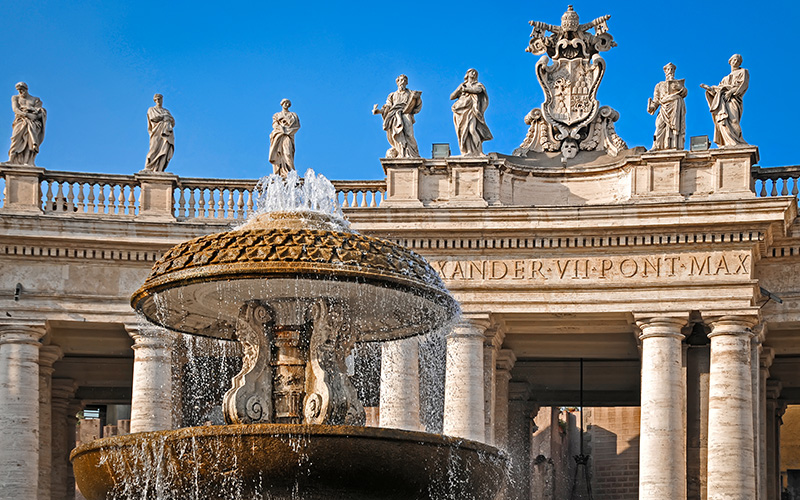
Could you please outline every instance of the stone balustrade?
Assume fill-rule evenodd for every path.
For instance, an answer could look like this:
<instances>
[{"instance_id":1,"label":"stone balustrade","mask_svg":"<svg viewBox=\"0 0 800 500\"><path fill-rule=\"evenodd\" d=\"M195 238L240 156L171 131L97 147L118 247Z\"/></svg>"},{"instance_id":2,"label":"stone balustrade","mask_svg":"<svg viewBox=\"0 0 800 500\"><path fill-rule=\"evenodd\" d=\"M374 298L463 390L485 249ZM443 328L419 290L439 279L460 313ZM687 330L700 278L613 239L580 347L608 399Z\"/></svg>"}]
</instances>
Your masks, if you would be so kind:
<instances>
[{"instance_id":1,"label":"stone balustrade","mask_svg":"<svg viewBox=\"0 0 800 500\"><path fill-rule=\"evenodd\" d=\"M755 191L759 197L772 197L781 196L798 195L798 180L800 177L800 164L795 166L773 167L769 168L753 167L751 171L753 177L755 181Z\"/></svg>"},{"instance_id":2,"label":"stone balustrade","mask_svg":"<svg viewBox=\"0 0 800 500\"><path fill-rule=\"evenodd\" d=\"M255 209L255 187L258 181L253 179L223 179L183 178L168 174L153 174L120 175L51 171L38 167L7 165L0 165L0 208L10 212L56 215L83 215L129 217L146 215L184 220L196 219L243 220ZM371 181L333 181L340 207L347 209L376 208L385 200L386 182L381 180ZM168 199L171 188L172 200Z\"/></svg>"}]
</instances>

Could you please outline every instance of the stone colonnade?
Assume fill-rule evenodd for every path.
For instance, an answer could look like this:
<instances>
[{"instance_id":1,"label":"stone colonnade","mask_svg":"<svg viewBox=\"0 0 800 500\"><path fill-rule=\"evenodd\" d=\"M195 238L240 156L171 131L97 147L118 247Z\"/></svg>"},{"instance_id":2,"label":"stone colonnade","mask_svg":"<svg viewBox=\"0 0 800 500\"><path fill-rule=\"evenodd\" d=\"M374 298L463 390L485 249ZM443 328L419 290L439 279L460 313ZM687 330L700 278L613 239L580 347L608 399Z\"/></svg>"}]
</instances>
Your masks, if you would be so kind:
<instances>
[{"instance_id":1,"label":"stone colonnade","mask_svg":"<svg viewBox=\"0 0 800 500\"><path fill-rule=\"evenodd\" d=\"M82 405L73 399L76 387L73 380L53 378L54 364L64 355L59 347L41 343L47 333L43 322L17 322L0 324L0 418L0 497L27 500L66 500L74 497L74 481L68 455L75 444L75 415Z\"/></svg>"}]
</instances>

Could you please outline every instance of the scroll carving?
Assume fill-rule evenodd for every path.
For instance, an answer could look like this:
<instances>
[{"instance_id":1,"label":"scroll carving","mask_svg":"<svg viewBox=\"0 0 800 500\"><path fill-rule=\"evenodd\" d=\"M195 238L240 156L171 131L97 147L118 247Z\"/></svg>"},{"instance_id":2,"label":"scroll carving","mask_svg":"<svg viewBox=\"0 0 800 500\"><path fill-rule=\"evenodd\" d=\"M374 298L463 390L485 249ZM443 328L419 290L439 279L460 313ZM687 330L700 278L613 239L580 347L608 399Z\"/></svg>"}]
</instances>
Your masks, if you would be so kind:
<instances>
[{"instance_id":1,"label":"scroll carving","mask_svg":"<svg viewBox=\"0 0 800 500\"><path fill-rule=\"evenodd\" d=\"M243 365L241 371L232 379L232 388L224 395L223 408L226 422L232 424L267 423L272 422L272 388L271 345L274 334L275 314L272 308L260 301L254 300L244 304L240 309L236 327L236 333L243 348Z\"/></svg>"},{"instance_id":2,"label":"scroll carving","mask_svg":"<svg viewBox=\"0 0 800 500\"><path fill-rule=\"evenodd\" d=\"M347 375L345 360L350 353L355 343L355 337L350 321L341 305L328 300L322 299L314 304L312 313L313 324L309 350L310 358L307 366L306 385L307 391L304 407L304 423L311 424L350 425L364 425L365 421L364 409L357 396L355 388Z\"/></svg>"}]
</instances>

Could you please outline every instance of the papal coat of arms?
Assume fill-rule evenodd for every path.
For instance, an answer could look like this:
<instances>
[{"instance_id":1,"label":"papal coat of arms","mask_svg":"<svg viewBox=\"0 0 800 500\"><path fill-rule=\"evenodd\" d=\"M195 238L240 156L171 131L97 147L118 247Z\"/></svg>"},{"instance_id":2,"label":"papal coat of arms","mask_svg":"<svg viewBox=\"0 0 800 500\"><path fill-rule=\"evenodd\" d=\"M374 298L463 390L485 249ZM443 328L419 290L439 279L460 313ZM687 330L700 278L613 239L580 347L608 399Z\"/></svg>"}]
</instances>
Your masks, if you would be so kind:
<instances>
[{"instance_id":1,"label":"papal coat of arms","mask_svg":"<svg viewBox=\"0 0 800 500\"><path fill-rule=\"evenodd\" d=\"M534 109L526 117L525 122L530 126L527 138L513 154L520 156L528 156L530 152L542 152L563 150L603 151L613 156L628 147L616 133L613 124L620 115L608 106L601 106L596 97L596 93L605 71L605 60L598 54L617 45L607 30L608 14L585 24L580 24L578 15L570 5L562 17L560 26L534 21L529 22L533 28L527 52L542 56L536 64L536 74L546 98L540 110Z\"/></svg>"}]
</instances>

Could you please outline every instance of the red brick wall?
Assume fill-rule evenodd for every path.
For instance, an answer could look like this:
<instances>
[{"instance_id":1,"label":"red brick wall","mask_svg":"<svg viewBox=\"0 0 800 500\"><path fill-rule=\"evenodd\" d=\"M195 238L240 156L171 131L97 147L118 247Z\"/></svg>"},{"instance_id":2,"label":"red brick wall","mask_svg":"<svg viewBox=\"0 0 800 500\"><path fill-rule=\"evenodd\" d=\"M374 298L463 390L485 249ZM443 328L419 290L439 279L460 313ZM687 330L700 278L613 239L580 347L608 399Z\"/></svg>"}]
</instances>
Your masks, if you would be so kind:
<instances>
[{"instance_id":1,"label":"red brick wall","mask_svg":"<svg viewBox=\"0 0 800 500\"><path fill-rule=\"evenodd\" d=\"M595 500L637 500L638 496L640 408L636 407L613 407L609 408L592 408L586 420L590 447L593 496Z\"/></svg>"}]
</instances>

